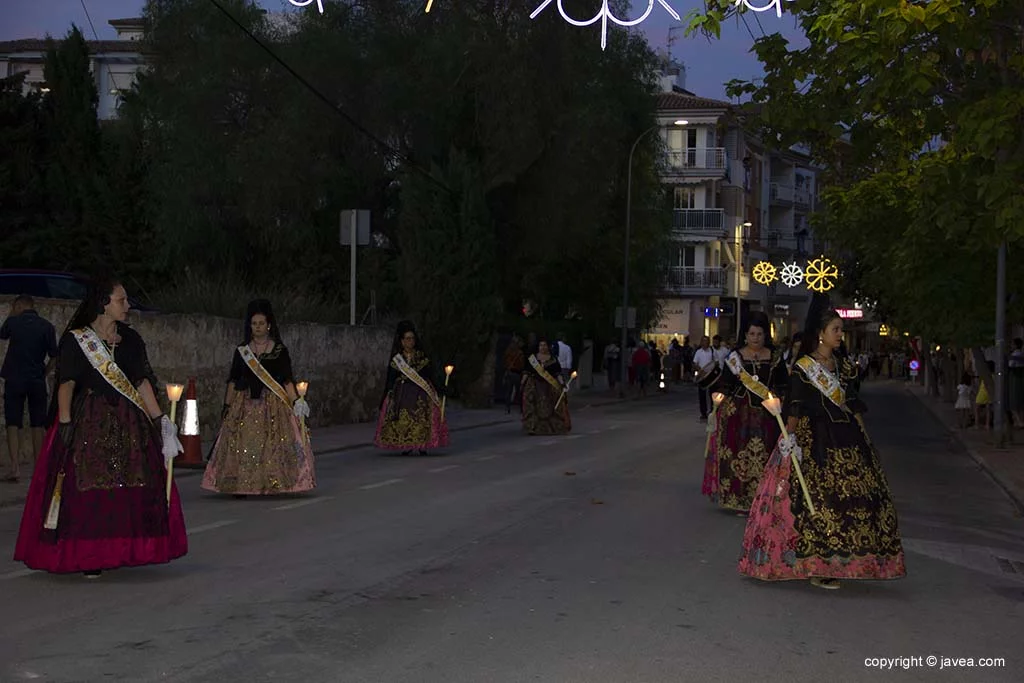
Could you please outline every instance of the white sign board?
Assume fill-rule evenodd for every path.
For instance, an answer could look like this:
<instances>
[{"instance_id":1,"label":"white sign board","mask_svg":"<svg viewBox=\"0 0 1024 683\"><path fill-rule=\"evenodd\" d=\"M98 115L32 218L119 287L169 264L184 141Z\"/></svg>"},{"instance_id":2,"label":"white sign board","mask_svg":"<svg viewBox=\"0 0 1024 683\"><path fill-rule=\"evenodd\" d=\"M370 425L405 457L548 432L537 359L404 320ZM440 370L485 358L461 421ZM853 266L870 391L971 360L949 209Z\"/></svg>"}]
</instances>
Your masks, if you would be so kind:
<instances>
[{"instance_id":1,"label":"white sign board","mask_svg":"<svg viewBox=\"0 0 1024 683\"><path fill-rule=\"evenodd\" d=\"M672 334L687 335L689 330L690 310L691 302L680 300L661 300L661 318L655 325L652 332L659 334Z\"/></svg>"}]
</instances>

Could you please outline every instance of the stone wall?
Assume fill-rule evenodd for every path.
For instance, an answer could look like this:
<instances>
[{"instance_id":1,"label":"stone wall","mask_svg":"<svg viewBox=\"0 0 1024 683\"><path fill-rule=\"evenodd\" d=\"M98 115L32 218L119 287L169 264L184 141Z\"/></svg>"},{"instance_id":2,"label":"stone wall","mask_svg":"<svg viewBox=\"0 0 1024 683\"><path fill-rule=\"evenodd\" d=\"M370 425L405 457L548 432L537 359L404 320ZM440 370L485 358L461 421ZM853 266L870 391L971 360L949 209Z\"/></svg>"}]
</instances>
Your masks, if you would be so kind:
<instances>
[{"instance_id":1,"label":"stone wall","mask_svg":"<svg viewBox=\"0 0 1024 683\"><path fill-rule=\"evenodd\" d=\"M375 419L384 384L393 330L373 327L309 324L283 325L283 338L292 358L296 380L311 383L307 397L312 413L307 423L314 426L370 421ZM202 438L211 439L219 425L227 377L234 350L242 340L243 320L194 315L136 313L132 311L128 321L141 335L146 343L149 359L161 384L158 395L164 398L163 382L187 383L189 377L196 377ZM35 309L54 325L59 336L77 307L77 302L37 299ZM6 318L12 297L0 297L0 319ZM6 353L7 341L1 341L0 358Z\"/></svg>"}]
</instances>

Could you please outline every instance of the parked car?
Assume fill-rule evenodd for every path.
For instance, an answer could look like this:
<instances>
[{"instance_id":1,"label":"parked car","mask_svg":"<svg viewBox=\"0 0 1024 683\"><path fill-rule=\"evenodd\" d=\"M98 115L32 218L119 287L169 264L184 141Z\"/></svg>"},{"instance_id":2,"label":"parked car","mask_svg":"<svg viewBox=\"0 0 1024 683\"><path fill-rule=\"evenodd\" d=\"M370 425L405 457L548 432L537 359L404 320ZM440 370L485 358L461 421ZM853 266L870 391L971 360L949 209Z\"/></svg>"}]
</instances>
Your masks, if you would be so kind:
<instances>
[{"instance_id":1,"label":"parked car","mask_svg":"<svg viewBox=\"0 0 1024 683\"><path fill-rule=\"evenodd\" d=\"M87 278L71 273L56 271L25 269L0 269L0 295L15 296L25 294L38 298L80 300L84 298L87 287ZM132 308L141 312L156 312L154 308L145 305L130 296L129 301Z\"/></svg>"}]
</instances>

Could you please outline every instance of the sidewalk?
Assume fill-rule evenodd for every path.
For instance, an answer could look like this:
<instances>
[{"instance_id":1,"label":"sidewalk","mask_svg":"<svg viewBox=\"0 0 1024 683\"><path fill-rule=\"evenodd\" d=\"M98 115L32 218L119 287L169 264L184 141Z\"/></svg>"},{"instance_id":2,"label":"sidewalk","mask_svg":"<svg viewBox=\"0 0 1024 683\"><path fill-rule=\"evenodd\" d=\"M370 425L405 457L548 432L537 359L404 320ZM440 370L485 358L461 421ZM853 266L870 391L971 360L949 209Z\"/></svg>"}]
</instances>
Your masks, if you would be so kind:
<instances>
[{"instance_id":1,"label":"sidewalk","mask_svg":"<svg viewBox=\"0 0 1024 683\"><path fill-rule=\"evenodd\" d=\"M1004 448L997 448L994 444L994 436L992 432L979 430L973 427L965 429L958 428L956 412L951 402L944 402L940 398L927 395L923 386L907 383L905 387L907 392L915 396L946 428L965 448L978 465L989 474L1014 502L1020 514L1024 514L1024 433L1018 430L1011 435L1016 443L1010 443Z\"/></svg>"},{"instance_id":2,"label":"sidewalk","mask_svg":"<svg viewBox=\"0 0 1024 683\"><path fill-rule=\"evenodd\" d=\"M311 429L311 439L315 455L322 455L372 446L376 427L376 423L357 423ZM504 406L496 406L486 409L466 409L454 401L445 408L450 432L455 432L520 421L520 413L514 405L510 414L506 414ZM17 484L0 482L0 508L24 505L32 469L30 464L23 462L21 466L21 481ZM571 392L571 407L573 411L616 403L622 400L608 390L584 389ZM203 469L190 469L175 467L175 477L187 477L203 473ZM213 446L213 441L201 444L204 458Z\"/></svg>"}]
</instances>

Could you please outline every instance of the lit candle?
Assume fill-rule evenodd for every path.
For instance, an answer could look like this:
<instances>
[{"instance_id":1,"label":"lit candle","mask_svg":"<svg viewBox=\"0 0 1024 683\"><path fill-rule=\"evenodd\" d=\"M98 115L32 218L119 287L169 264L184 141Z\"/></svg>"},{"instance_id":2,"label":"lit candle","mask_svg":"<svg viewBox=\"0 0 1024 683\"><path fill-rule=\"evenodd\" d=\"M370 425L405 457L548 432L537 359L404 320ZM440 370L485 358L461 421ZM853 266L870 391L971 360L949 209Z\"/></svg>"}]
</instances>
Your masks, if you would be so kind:
<instances>
[{"instance_id":1,"label":"lit candle","mask_svg":"<svg viewBox=\"0 0 1024 683\"><path fill-rule=\"evenodd\" d=\"M296 384L296 389L299 396L300 397L304 398L307 392L308 388L308 381L301 381Z\"/></svg>"},{"instance_id":2,"label":"lit candle","mask_svg":"<svg viewBox=\"0 0 1024 683\"><path fill-rule=\"evenodd\" d=\"M181 398L185 386L178 384L170 383L165 386L166 394L171 404L170 415L171 424L175 424L176 414L176 407ZM173 478L173 471L174 461L172 458L167 466L167 473L165 485L165 495L169 507L171 496L171 489Z\"/></svg>"}]
</instances>

